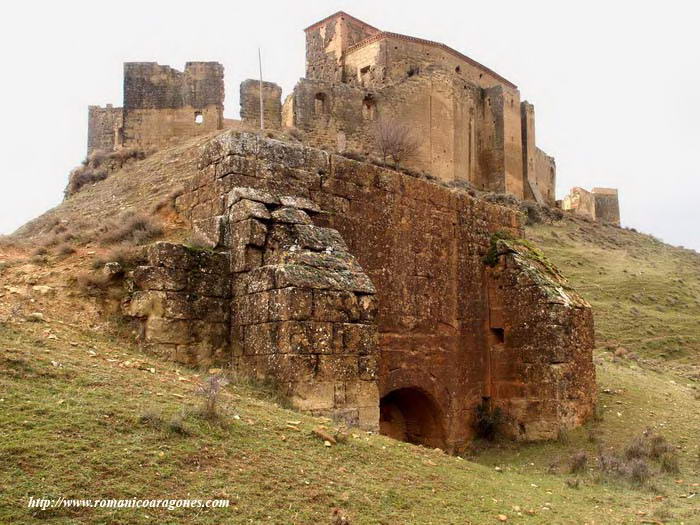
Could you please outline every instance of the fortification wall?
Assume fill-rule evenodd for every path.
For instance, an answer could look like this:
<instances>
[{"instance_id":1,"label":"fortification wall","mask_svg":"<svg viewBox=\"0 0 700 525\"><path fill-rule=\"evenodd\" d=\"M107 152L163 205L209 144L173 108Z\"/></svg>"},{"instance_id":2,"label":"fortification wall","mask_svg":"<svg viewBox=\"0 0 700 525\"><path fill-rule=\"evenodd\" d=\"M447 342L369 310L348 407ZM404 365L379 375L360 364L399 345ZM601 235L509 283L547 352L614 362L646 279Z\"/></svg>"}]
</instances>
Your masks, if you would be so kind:
<instances>
[{"instance_id":1,"label":"fortification wall","mask_svg":"<svg viewBox=\"0 0 700 525\"><path fill-rule=\"evenodd\" d=\"M457 75L461 79L483 88L487 88L499 85L509 91L518 91L514 85L494 73L441 44L420 39L392 33L383 32L376 34L366 42L350 48L344 57L345 73L345 81L356 82L366 79L365 85L370 86L399 81L428 67L439 68ZM366 68L375 73L368 77L361 72Z\"/></svg>"},{"instance_id":2,"label":"fortification wall","mask_svg":"<svg viewBox=\"0 0 700 525\"><path fill-rule=\"evenodd\" d=\"M260 81L252 79L247 79L240 84L240 110L241 118L244 123L254 127L259 128L260 124ZM266 129L280 129L282 121L282 110L281 97L282 91L281 87L274 83L270 82L263 82L263 92L262 97L264 124Z\"/></svg>"},{"instance_id":3,"label":"fortification wall","mask_svg":"<svg viewBox=\"0 0 700 525\"><path fill-rule=\"evenodd\" d=\"M592 193L595 200L595 215L597 220L608 223L620 225L620 215L618 195L618 190L610 188L593 188Z\"/></svg>"},{"instance_id":4,"label":"fortification wall","mask_svg":"<svg viewBox=\"0 0 700 525\"><path fill-rule=\"evenodd\" d=\"M378 156L375 125L378 119L408 124L413 135L419 138L417 151L401 163L408 168L428 173L443 180L465 180L486 191L508 192L523 199L522 167L519 114L513 116L512 106L516 105L517 98L505 93L500 86L484 90L440 69L429 68L401 82L388 85L380 89L372 89L341 83L301 80L295 88L292 99L286 103L287 123L307 132L307 137L312 145L330 147L338 151L350 150Z\"/></svg>"},{"instance_id":5,"label":"fortification wall","mask_svg":"<svg viewBox=\"0 0 700 525\"><path fill-rule=\"evenodd\" d=\"M535 154L535 167L533 179L539 190L546 204L550 206L555 206L556 199L555 195L556 183L556 166L555 159L536 147Z\"/></svg>"},{"instance_id":6,"label":"fortification wall","mask_svg":"<svg viewBox=\"0 0 700 525\"><path fill-rule=\"evenodd\" d=\"M123 109L113 107L110 103L106 107L94 106L89 106L88 111L88 137L87 154L88 156L95 151L99 150L106 151L112 151L118 148L121 144L122 139L123 113Z\"/></svg>"},{"instance_id":7,"label":"fortification wall","mask_svg":"<svg viewBox=\"0 0 700 525\"><path fill-rule=\"evenodd\" d=\"M582 188L574 187L566 197L562 200L562 209L564 210L571 211L578 215L592 220L596 220L596 203L595 198L592 193Z\"/></svg>"},{"instance_id":8,"label":"fortification wall","mask_svg":"<svg viewBox=\"0 0 700 525\"><path fill-rule=\"evenodd\" d=\"M162 146L174 140L181 140L223 128L223 102L224 98L223 65L213 62L188 62L183 73L170 67L150 62L124 64L124 118L123 128L124 146L145 148L153 146Z\"/></svg>"},{"instance_id":9,"label":"fortification wall","mask_svg":"<svg viewBox=\"0 0 700 525\"><path fill-rule=\"evenodd\" d=\"M591 350L593 345L590 312L586 304L570 302L551 309L544 294L533 298L532 268L522 271L506 262L507 275L494 277L497 287L509 285L503 325L503 342L492 340L489 288L490 269L481 260L489 250L495 231L507 231L516 236L522 235L520 216L512 211L416 178L316 150L245 134L227 133L210 142L203 153L201 174L188 183L186 192L176 200L177 208L194 224L205 229L226 213L226 194L234 187L243 186L309 199L323 211L312 217L315 225L336 230L377 290L379 345L378 385L382 414L380 424L389 425L407 407L404 395L418 396L432 407L432 429L422 442L452 450L460 449L473 436L474 408L487 396L508 411L515 438L555 436L559 430L581 423L592 411L593 395ZM489 356L500 343L500 362L518 362L519 379L527 389L491 389L488 385L501 379ZM556 406L567 404L568 417L551 417L553 399ZM226 235L219 226L207 228L218 236ZM558 381L558 371L566 369L566 381ZM534 339L539 331L548 338ZM356 362L352 373L361 373Z\"/></svg>"}]
</instances>

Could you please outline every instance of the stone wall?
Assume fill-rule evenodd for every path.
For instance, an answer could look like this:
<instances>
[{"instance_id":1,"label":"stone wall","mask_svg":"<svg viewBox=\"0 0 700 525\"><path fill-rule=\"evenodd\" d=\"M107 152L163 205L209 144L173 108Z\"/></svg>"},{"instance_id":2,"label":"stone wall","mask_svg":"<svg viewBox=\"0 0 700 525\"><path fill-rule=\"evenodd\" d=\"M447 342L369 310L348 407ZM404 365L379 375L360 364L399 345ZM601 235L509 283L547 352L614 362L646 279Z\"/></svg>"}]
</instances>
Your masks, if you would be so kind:
<instances>
[{"instance_id":1,"label":"stone wall","mask_svg":"<svg viewBox=\"0 0 700 525\"><path fill-rule=\"evenodd\" d=\"M575 186L566 197L562 200L562 209L571 211L577 215L585 217L589 219L616 225L620 226L620 216L618 194L618 190L611 188L595 188L590 192L584 189Z\"/></svg>"},{"instance_id":2,"label":"stone wall","mask_svg":"<svg viewBox=\"0 0 700 525\"><path fill-rule=\"evenodd\" d=\"M184 72L151 62L124 63L124 117L123 132L124 146L144 148L165 146L170 143L213 131L223 129L223 105L224 95L223 66L215 62L187 62Z\"/></svg>"},{"instance_id":3,"label":"stone wall","mask_svg":"<svg viewBox=\"0 0 700 525\"><path fill-rule=\"evenodd\" d=\"M595 220L596 216L595 199L592 193L580 187L575 187L570 190L570 192L562 201L562 209L566 211L571 211L577 215L587 218L591 220Z\"/></svg>"},{"instance_id":4,"label":"stone wall","mask_svg":"<svg viewBox=\"0 0 700 525\"><path fill-rule=\"evenodd\" d=\"M563 277L535 247L515 240L498 240L493 243L493 269L488 272L489 310L489 325L492 344L488 367L487 399L493 408L499 407L507 417L504 424L510 437L527 440L556 439L560 428L572 428L581 424L591 415L595 400L595 370L591 358L591 344L594 339L592 313L590 307L567 283Z\"/></svg>"},{"instance_id":5,"label":"stone wall","mask_svg":"<svg viewBox=\"0 0 700 525\"><path fill-rule=\"evenodd\" d=\"M377 357L377 340L375 287L351 254L337 230L314 225L310 217L321 211L316 204L304 198L279 196L248 188L234 188L227 197L225 218L228 224L224 241L231 251L231 269L233 277L232 323L231 327L232 363L235 369L252 376L274 380L297 408L319 414L328 415L352 425L376 429L378 420Z\"/></svg>"},{"instance_id":6,"label":"stone wall","mask_svg":"<svg viewBox=\"0 0 700 525\"><path fill-rule=\"evenodd\" d=\"M242 82L240 88L240 110L241 118L244 123L256 128L260 128L260 80L249 79ZM263 97L262 101L264 116L264 124L266 129L280 129L282 118L281 95L282 91L280 86L271 82L263 82Z\"/></svg>"},{"instance_id":7,"label":"stone wall","mask_svg":"<svg viewBox=\"0 0 700 525\"><path fill-rule=\"evenodd\" d=\"M132 292L122 306L126 315L142 321L141 341L151 350L167 358L192 365L222 364L230 361L229 340L229 320L230 286L228 258L225 254L191 249L179 244L160 242L148 247L148 265L137 267L127 278Z\"/></svg>"},{"instance_id":8,"label":"stone wall","mask_svg":"<svg viewBox=\"0 0 700 525\"><path fill-rule=\"evenodd\" d=\"M110 103L106 107L94 106L89 106L88 111L88 135L87 154L88 156L95 151L99 150L106 151L112 151L116 149L120 146L122 141L123 109L113 107Z\"/></svg>"},{"instance_id":9,"label":"stone wall","mask_svg":"<svg viewBox=\"0 0 700 525\"><path fill-rule=\"evenodd\" d=\"M510 270L497 279L482 259L490 250L494 233L504 231L515 237L522 236L521 216L514 211L473 198L467 194L389 170L309 148L247 134L227 133L211 141L204 150L200 174L189 182L185 193L176 200L176 207L193 223L204 225L227 213L227 193L240 186L309 199L323 211L307 214L318 227L335 229L376 289L379 342L378 384L381 410L380 423L384 432L407 440L459 451L474 435L475 408L487 397L505 408L512 435L522 440L555 435L562 429L577 425L590 414L593 406L592 365L592 319L586 303L550 304L547 280L540 280L538 266ZM587 374L557 376L559 358L573 341L564 335L576 334L575 357L566 357ZM503 306L502 341L494 336L492 318L498 296ZM511 380L508 362L516 363L523 389L516 391L505 387ZM490 293L490 281L511 287L505 297ZM538 389L555 394L554 407L545 403ZM255 265L264 257L256 241L252 243ZM307 299L295 302L301 309Z\"/></svg>"},{"instance_id":10,"label":"stone wall","mask_svg":"<svg viewBox=\"0 0 700 525\"><path fill-rule=\"evenodd\" d=\"M326 81L337 82L342 81L342 64L341 59L347 48L380 31L379 30L343 12L338 12L310 26L305 29L306 41L306 78Z\"/></svg>"},{"instance_id":11,"label":"stone wall","mask_svg":"<svg viewBox=\"0 0 700 525\"><path fill-rule=\"evenodd\" d=\"M535 169L533 179L546 205L553 207L556 201L556 163L554 158L548 155L540 149L536 147L535 154Z\"/></svg>"},{"instance_id":12,"label":"stone wall","mask_svg":"<svg viewBox=\"0 0 700 525\"><path fill-rule=\"evenodd\" d=\"M618 190L610 188L593 188L592 193L594 197L595 201L596 219L602 222L620 225L620 215L618 195Z\"/></svg>"}]
</instances>

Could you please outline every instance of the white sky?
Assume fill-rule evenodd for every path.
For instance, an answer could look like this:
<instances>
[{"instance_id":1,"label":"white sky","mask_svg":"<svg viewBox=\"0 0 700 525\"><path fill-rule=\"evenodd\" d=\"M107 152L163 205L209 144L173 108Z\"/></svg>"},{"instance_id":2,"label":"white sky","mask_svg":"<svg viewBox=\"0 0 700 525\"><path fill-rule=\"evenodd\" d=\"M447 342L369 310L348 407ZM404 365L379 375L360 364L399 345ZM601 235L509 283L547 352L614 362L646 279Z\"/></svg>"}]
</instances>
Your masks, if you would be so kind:
<instances>
[{"instance_id":1,"label":"white sky","mask_svg":"<svg viewBox=\"0 0 700 525\"><path fill-rule=\"evenodd\" d=\"M122 62L127 61L156 61L182 70L186 61L207 60L223 62L226 72L226 116L238 116L238 83L257 74L257 45L263 46L264 78L281 84L284 97L304 73L304 27L341 9L381 29L440 41L487 65L519 86L522 98L535 103L538 146L557 158L559 199L573 186L619 187L623 224L655 235L668 242L700 250L700 170L696 158L700 144L700 95L695 91L700 83L700 8L690 0L668 0L664 2L591 0L585 2L501 0L497 2L441 1L258 1L88 1L36 2L3 2L0 26L0 57L3 70L0 92L3 107L0 130L0 233L7 233L61 201L69 170L85 157L88 104L122 103Z\"/></svg>"}]
</instances>

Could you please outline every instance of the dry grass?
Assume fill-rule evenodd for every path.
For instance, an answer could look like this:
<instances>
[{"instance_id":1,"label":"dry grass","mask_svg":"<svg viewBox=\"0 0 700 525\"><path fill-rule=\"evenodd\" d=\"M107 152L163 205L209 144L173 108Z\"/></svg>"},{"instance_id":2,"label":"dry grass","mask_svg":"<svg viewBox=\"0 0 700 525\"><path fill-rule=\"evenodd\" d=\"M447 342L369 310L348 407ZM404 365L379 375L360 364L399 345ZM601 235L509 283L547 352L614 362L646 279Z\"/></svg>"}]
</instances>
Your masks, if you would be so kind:
<instances>
[{"instance_id":1,"label":"dry grass","mask_svg":"<svg viewBox=\"0 0 700 525\"><path fill-rule=\"evenodd\" d=\"M97 240L103 244L107 245L111 245L119 243L125 244L140 245L145 244L159 237L163 234L163 228L157 220L150 216L140 213L128 213L121 216L117 219L106 224L96 231Z\"/></svg>"},{"instance_id":2,"label":"dry grass","mask_svg":"<svg viewBox=\"0 0 700 525\"><path fill-rule=\"evenodd\" d=\"M123 149L112 152L95 151L83 161L82 165L71 171L68 184L65 190L65 197L68 198L81 190L84 186L94 184L106 179L112 173L120 169L127 163L144 159L149 154L145 151L136 149Z\"/></svg>"}]
</instances>

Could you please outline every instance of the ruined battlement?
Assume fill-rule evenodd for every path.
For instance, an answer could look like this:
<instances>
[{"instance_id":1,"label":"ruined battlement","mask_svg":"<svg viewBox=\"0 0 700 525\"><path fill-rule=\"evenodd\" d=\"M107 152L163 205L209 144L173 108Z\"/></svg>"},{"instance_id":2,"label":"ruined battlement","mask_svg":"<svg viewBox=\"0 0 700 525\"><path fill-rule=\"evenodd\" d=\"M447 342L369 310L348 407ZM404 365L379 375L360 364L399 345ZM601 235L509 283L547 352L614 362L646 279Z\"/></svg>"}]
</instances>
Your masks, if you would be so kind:
<instances>
[{"instance_id":1,"label":"ruined battlement","mask_svg":"<svg viewBox=\"0 0 700 525\"><path fill-rule=\"evenodd\" d=\"M388 160L377 144L378 125L402 126L410 130L417 144L401 161L402 167L431 175L443 181L462 181L481 191L505 193L546 206L556 206L556 161L536 144L535 105L521 99L519 88L505 77L443 43L382 30L341 11L306 27L306 74L282 103L282 90L276 83L247 79L240 84L240 121L224 118L224 68L217 62L187 62L183 71L153 62L124 63L124 108L89 106L88 154L98 149L157 148L191 137L223 129L252 130L260 128L262 111L265 128L274 130L298 128L309 145L343 153L348 152ZM615 197L596 196L602 220L620 222Z\"/></svg>"},{"instance_id":2,"label":"ruined battlement","mask_svg":"<svg viewBox=\"0 0 700 525\"><path fill-rule=\"evenodd\" d=\"M620 215L618 193L618 189L608 188L593 188L591 192L579 187L573 187L570 192L562 201L562 209L572 212L577 215L601 222L620 225Z\"/></svg>"}]
</instances>

